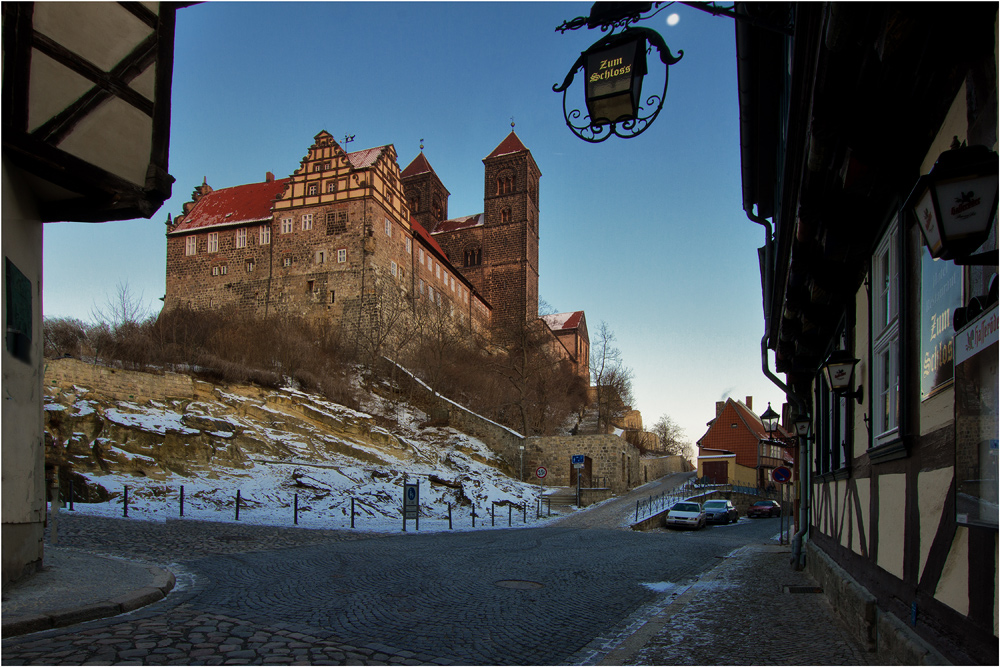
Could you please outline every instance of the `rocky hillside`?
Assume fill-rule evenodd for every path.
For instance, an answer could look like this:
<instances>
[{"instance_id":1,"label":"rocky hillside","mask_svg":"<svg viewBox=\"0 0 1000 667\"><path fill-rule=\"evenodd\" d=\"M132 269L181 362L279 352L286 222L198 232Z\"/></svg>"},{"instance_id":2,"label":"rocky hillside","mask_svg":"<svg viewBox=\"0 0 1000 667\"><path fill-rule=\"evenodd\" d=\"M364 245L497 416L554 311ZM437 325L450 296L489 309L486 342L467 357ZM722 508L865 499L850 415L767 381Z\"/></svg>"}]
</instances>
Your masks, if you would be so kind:
<instances>
[{"instance_id":1,"label":"rocky hillside","mask_svg":"<svg viewBox=\"0 0 1000 667\"><path fill-rule=\"evenodd\" d=\"M149 374L147 387L142 373L116 371L129 376L129 390L101 378L90 366L74 360L50 361L46 376L46 422L49 462L62 466L63 494L68 497L70 478L77 507L91 512L103 506L111 513L121 513L125 485L129 490L130 516L138 512L159 518L179 515L180 489L184 486L185 517L232 519L236 490L240 490L242 519L269 522L272 515L290 519L296 496L302 520L333 528L348 523L352 498L357 515L373 526L399 522L403 479L421 480L422 516L446 518L449 504L468 513L473 505L481 517L494 503L533 506L539 488L516 481L501 472L501 461L483 442L451 428L431 425L423 411L370 395L360 412L293 389L270 391L250 386L217 386L199 382L190 396L156 397L161 376Z\"/></svg>"}]
</instances>

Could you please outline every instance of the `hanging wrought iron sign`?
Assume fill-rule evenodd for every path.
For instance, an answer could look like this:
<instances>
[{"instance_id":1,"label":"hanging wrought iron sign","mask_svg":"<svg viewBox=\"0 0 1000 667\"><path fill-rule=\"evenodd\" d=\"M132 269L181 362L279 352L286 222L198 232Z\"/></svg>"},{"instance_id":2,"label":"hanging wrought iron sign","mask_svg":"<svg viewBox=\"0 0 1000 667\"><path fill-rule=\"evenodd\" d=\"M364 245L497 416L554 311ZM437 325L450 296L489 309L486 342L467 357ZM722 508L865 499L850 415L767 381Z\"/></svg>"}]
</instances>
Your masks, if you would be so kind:
<instances>
[{"instance_id":1,"label":"hanging wrought iron sign","mask_svg":"<svg viewBox=\"0 0 1000 667\"><path fill-rule=\"evenodd\" d=\"M630 27L621 32L603 37L582 53L567 74L562 84L553 86L553 92L563 92L564 119L571 131L580 138L591 143L599 143L613 135L623 138L631 138L643 133L656 118L662 108L667 87L669 66L677 63L684 56L681 49L675 57L658 33L648 28ZM648 75L647 58L655 46L664 70L662 89L657 88L643 100L642 94L643 79ZM584 92L586 113L579 108L579 102L569 102L569 88L582 68L585 77Z\"/></svg>"}]
</instances>

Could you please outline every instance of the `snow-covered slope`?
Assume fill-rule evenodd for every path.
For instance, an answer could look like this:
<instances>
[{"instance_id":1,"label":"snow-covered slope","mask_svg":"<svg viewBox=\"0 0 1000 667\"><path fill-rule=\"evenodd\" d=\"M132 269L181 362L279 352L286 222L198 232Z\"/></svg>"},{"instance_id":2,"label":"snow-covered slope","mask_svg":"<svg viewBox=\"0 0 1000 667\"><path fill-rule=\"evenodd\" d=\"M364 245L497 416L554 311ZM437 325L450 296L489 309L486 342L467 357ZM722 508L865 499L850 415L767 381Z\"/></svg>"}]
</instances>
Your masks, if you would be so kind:
<instances>
[{"instance_id":1,"label":"snow-covered slope","mask_svg":"<svg viewBox=\"0 0 1000 667\"><path fill-rule=\"evenodd\" d=\"M235 521L237 490L240 497L240 521L292 526L298 506L298 526L338 528L351 527L353 503L356 530L399 530L403 527L401 510L404 479L420 482L421 529L448 529L449 505L454 529L472 528L472 508L477 512L476 527L525 524L535 522L539 486L515 481L500 471L497 456L481 441L450 428L422 426L429 418L419 410L370 397L362 413L291 388L269 392L253 388L215 387L211 399L137 402L111 399L101 394L101 387L46 386L46 427L51 439L49 460L61 460L74 474L74 511L122 516L127 485L129 517L163 520L180 516L181 486L184 494L184 518Z\"/></svg>"}]
</instances>

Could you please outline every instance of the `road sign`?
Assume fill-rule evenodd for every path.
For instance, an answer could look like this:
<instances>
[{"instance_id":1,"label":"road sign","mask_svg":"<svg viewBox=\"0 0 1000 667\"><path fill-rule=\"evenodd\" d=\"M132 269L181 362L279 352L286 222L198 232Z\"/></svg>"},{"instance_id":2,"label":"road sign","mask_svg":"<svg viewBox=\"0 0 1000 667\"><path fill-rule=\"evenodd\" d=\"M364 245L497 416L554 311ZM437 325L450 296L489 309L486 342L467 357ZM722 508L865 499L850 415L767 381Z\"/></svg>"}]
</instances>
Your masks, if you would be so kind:
<instances>
[{"instance_id":1,"label":"road sign","mask_svg":"<svg viewBox=\"0 0 1000 667\"><path fill-rule=\"evenodd\" d=\"M545 467L539 467L536 471L536 475L539 479L543 479L547 476L547 471Z\"/></svg>"},{"instance_id":2,"label":"road sign","mask_svg":"<svg viewBox=\"0 0 1000 667\"><path fill-rule=\"evenodd\" d=\"M415 483L405 483L404 488L404 519L418 519L419 505L419 482Z\"/></svg>"},{"instance_id":3,"label":"road sign","mask_svg":"<svg viewBox=\"0 0 1000 667\"><path fill-rule=\"evenodd\" d=\"M574 468L583 468L585 461L585 455L571 455L571 462Z\"/></svg>"},{"instance_id":4,"label":"road sign","mask_svg":"<svg viewBox=\"0 0 1000 667\"><path fill-rule=\"evenodd\" d=\"M792 476L791 470L787 467L781 466L773 469L771 474L773 481L780 483L786 483L790 481Z\"/></svg>"}]
</instances>

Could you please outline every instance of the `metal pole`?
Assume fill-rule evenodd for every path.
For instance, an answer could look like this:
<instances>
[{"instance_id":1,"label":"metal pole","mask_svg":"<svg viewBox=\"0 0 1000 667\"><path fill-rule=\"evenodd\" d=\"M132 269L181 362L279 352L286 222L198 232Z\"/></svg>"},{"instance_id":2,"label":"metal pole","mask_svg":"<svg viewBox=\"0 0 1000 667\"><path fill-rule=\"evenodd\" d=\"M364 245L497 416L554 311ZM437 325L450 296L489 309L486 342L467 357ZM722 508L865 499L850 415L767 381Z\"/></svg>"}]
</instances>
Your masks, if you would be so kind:
<instances>
[{"instance_id":1,"label":"metal pole","mask_svg":"<svg viewBox=\"0 0 1000 667\"><path fill-rule=\"evenodd\" d=\"M123 502L124 510L124 517L128 518L128 488L127 484L124 488L124 504Z\"/></svg>"},{"instance_id":2,"label":"metal pole","mask_svg":"<svg viewBox=\"0 0 1000 667\"><path fill-rule=\"evenodd\" d=\"M448 505L448 512L449 530L453 529L452 528L452 505L450 502Z\"/></svg>"},{"instance_id":3,"label":"metal pole","mask_svg":"<svg viewBox=\"0 0 1000 667\"><path fill-rule=\"evenodd\" d=\"M184 489L185 489L184 485L180 485L180 517L184 517Z\"/></svg>"},{"instance_id":4,"label":"metal pole","mask_svg":"<svg viewBox=\"0 0 1000 667\"><path fill-rule=\"evenodd\" d=\"M508 523L509 527L512 527L512 505L508 505Z\"/></svg>"},{"instance_id":5,"label":"metal pole","mask_svg":"<svg viewBox=\"0 0 1000 667\"><path fill-rule=\"evenodd\" d=\"M495 502L491 504L491 527L495 527Z\"/></svg>"},{"instance_id":6,"label":"metal pole","mask_svg":"<svg viewBox=\"0 0 1000 667\"><path fill-rule=\"evenodd\" d=\"M420 483L418 478L417 487L416 509L415 522L415 526L417 531L419 531L419 518L420 512L419 489L419 485Z\"/></svg>"},{"instance_id":7,"label":"metal pole","mask_svg":"<svg viewBox=\"0 0 1000 667\"><path fill-rule=\"evenodd\" d=\"M526 502L522 502L523 517L523 521L526 525L527 522L526 516Z\"/></svg>"},{"instance_id":8,"label":"metal pole","mask_svg":"<svg viewBox=\"0 0 1000 667\"><path fill-rule=\"evenodd\" d=\"M294 495L294 501L293 520L295 525L298 525L298 495L296 492Z\"/></svg>"},{"instance_id":9,"label":"metal pole","mask_svg":"<svg viewBox=\"0 0 1000 667\"><path fill-rule=\"evenodd\" d=\"M74 511L74 487L73 478L71 477L69 481L69 507L70 511Z\"/></svg>"},{"instance_id":10,"label":"metal pole","mask_svg":"<svg viewBox=\"0 0 1000 667\"><path fill-rule=\"evenodd\" d=\"M239 520L241 493L238 488L236 496L235 519L237 521Z\"/></svg>"},{"instance_id":11,"label":"metal pole","mask_svg":"<svg viewBox=\"0 0 1000 667\"><path fill-rule=\"evenodd\" d=\"M475 506L473 502L472 509L472 527L475 528L476 522L475 524L476 517Z\"/></svg>"},{"instance_id":12,"label":"metal pole","mask_svg":"<svg viewBox=\"0 0 1000 667\"><path fill-rule=\"evenodd\" d=\"M355 499L352 495L351 500L351 529L355 528Z\"/></svg>"}]
</instances>

